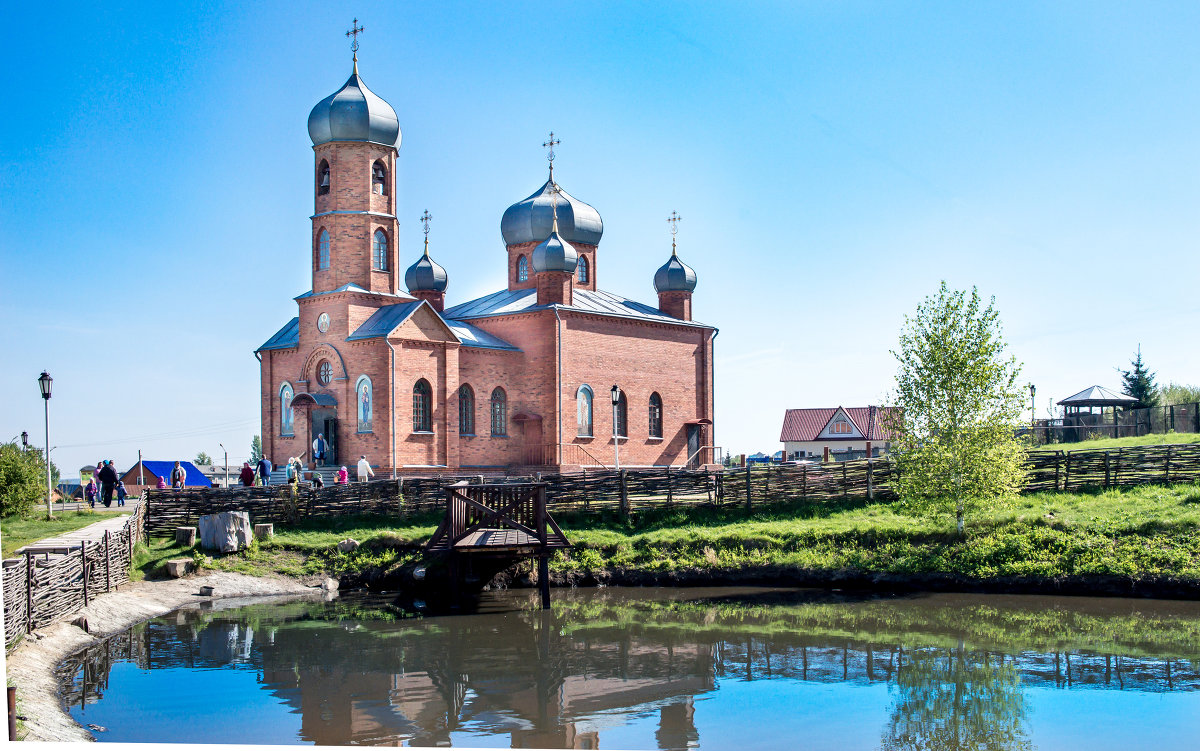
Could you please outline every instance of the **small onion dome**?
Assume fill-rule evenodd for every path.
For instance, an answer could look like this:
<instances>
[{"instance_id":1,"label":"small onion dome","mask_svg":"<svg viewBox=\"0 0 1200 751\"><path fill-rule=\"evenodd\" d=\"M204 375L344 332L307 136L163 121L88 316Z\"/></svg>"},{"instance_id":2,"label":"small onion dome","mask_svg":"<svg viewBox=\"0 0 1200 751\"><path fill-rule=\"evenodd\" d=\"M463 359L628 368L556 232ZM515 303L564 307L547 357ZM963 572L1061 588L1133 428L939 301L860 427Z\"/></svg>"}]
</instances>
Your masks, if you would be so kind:
<instances>
[{"instance_id":1,"label":"small onion dome","mask_svg":"<svg viewBox=\"0 0 1200 751\"><path fill-rule=\"evenodd\" d=\"M311 111L308 120L308 132L314 145L335 141L365 141L400 148L401 135L395 111L388 103L369 90L360 78L356 62L353 73L342 88L319 102Z\"/></svg>"},{"instance_id":2,"label":"small onion dome","mask_svg":"<svg viewBox=\"0 0 1200 751\"><path fill-rule=\"evenodd\" d=\"M548 238L552 231L554 194L553 188L557 187L558 201L557 211L559 232L563 241L570 243L598 244L603 234L603 224L599 213L591 206L571 196L554 184L552 180L548 180L537 192L510 207L503 213L501 229L505 245L539 241Z\"/></svg>"},{"instance_id":3,"label":"small onion dome","mask_svg":"<svg viewBox=\"0 0 1200 751\"><path fill-rule=\"evenodd\" d=\"M444 268L431 259L427 250L418 261L408 268L405 274L405 282L409 292L424 291L445 292L448 286L448 274Z\"/></svg>"},{"instance_id":4,"label":"small onion dome","mask_svg":"<svg viewBox=\"0 0 1200 751\"><path fill-rule=\"evenodd\" d=\"M572 273L576 271L578 260L578 253L570 243L562 239L557 230L553 230L549 237L536 246L532 254L532 264L534 272L558 271Z\"/></svg>"},{"instance_id":5,"label":"small onion dome","mask_svg":"<svg viewBox=\"0 0 1200 751\"><path fill-rule=\"evenodd\" d=\"M657 292L676 291L693 292L697 284L697 277L694 270L679 260L678 256L673 252L670 259L656 271L654 278L654 286Z\"/></svg>"}]
</instances>

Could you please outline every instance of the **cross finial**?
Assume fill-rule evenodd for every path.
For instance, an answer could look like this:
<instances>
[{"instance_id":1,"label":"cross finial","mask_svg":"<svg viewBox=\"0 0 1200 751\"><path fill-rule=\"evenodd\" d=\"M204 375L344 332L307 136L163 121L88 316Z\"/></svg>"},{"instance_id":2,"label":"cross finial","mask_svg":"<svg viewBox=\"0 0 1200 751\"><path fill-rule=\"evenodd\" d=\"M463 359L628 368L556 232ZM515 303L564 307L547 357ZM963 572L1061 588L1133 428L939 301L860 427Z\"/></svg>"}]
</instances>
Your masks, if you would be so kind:
<instances>
[{"instance_id":1,"label":"cross finial","mask_svg":"<svg viewBox=\"0 0 1200 751\"><path fill-rule=\"evenodd\" d=\"M346 32L346 36L352 38L352 49L354 62L357 63L357 52L359 48L359 43L356 37L365 30L364 27L358 26L357 18L353 18L352 29Z\"/></svg>"},{"instance_id":2,"label":"cross finial","mask_svg":"<svg viewBox=\"0 0 1200 751\"><path fill-rule=\"evenodd\" d=\"M672 252L674 256L676 252L676 242L675 237L678 230L677 223L682 219L674 210L667 220L671 225L672 245Z\"/></svg>"},{"instance_id":3,"label":"cross finial","mask_svg":"<svg viewBox=\"0 0 1200 751\"><path fill-rule=\"evenodd\" d=\"M550 190L552 198L552 233L558 233L557 216L557 198L560 191L559 187L553 182L552 175L552 161L551 164L551 181Z\"/></svg>"},{"instance_id":4,"label":"cross finial","mask_svg":"<svg viewBox=\"0 0 1200 751\"><path fill-rule=\"evenodd\" d=\"M552 130L549 135L549 140L543 143L543 147L548 149L547 157L550 165L550 178L553 182L553 163L556 155L554 151L554 147L562 142L555 139L555 135Z\"/></svg>"},{"instance_id":5,"label":"cross finial","mask_svg":"<svg viewBox=\"0 0 1200 751\"><path fill-rule=\"evenodd\" d=\"M423 225L425 237L425 255L428 256L428 246L429 222L432 217L426 209L419 218Z\"/></svg>"}]
</instances>

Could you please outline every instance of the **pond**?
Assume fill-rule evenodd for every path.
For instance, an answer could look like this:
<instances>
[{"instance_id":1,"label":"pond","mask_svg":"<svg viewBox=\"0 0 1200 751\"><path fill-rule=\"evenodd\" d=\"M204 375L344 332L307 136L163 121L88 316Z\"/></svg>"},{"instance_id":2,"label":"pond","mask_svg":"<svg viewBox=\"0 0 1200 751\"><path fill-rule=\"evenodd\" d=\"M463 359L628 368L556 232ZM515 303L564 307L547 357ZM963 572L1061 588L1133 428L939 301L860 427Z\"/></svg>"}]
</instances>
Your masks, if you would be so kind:
<instances>
[{"instance_id":1,"label":"pond","mask_svg":"<svg viewBox=\"0 0 1200 751\"><path fill-rule=\"evenodd\" d=\"M555 591L552 611L538 610L536 594L526 591L486 592L469 612L441 615L385 595L346 595L330 602L304 601L184 610L136 626L67 660L60 669L65 704L73 717L103 741L215 743L651 749L908 749L1059 749L1193 748L1200 733L1200 602L943 594L883 598L791 589L690 588Z\"/></svg>"}]
</instances>

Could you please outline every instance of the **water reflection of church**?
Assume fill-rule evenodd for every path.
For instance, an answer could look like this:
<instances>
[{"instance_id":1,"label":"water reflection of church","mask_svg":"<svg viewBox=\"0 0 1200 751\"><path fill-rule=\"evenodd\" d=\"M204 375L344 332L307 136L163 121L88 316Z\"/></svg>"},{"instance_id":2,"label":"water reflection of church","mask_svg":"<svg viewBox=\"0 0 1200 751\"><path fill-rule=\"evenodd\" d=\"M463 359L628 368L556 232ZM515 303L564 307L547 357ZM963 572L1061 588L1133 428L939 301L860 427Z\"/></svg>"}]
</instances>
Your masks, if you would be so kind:
<instances>
[{"instance_id":1,"label":"water reflection of church","mask_svg":"<svg viewBox=\"0 0 1200 751\"><path fill-rule=\"evenodd\" d=\"M1188 659L1147 657L1143 646L1126 655L1077 650L1049 651L965 648L961 637L925 621L920 625L896 603L881 604L884 621L908 636L899 641L885 637L876 642L804 629L779 630L751 623L716 602L692 601L678 608L636 602L635 595L614 593L610 598L564 599L553 614L533 609L386 623L374 621L311 621L300 604L289 618L305 621L261 620L243 611L210 614L211 622L199 624L185 617L145 625L98 645L65 671L75 677L64 698L69 707L89 702L105 691L108 667L121 658L147 668L209 668L241 665L259 670L264 688L301 714L300 740L319 744L444 745L506 733L513 747L600 749L604 734L633 720L655 722L654 741L659 749L686 749L700 744L693 703L725 681L788 680L824 683L888 684L895 701L882 746L902 748L910 739L945 730L993 737L1004 726L1019 740L1027 713L1024 692L1029 687L1119 689L1152 692L1200 690L1200 670ZM939 646L907 647L915 633L919 643ZM857 622L869 634L879 624Z\"/></svg>"}]
</instances>

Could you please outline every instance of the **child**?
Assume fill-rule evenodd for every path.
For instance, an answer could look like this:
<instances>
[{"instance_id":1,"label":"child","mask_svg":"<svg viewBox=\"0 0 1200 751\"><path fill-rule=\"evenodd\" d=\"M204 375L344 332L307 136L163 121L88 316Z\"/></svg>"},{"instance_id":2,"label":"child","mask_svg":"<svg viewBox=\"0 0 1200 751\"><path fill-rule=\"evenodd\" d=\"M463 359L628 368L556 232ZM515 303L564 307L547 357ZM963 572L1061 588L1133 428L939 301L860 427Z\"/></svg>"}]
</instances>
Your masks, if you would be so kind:
<instances>
[{"instance_id":1,"label":"child","mask_svg":"<svg viewBox=\"0 0 1200 751\"><path fill-rule=\"evenodd\" d=\"M98 494L96 484L93 479L90 478L85 488L85 496L90 508L94 509L96 500Z\"/></svg>"},{"instance_id":2,"label":"child","mask_svg":"<svg viewBox=\"0 0 1200 751\"><path fill-rule=\"evenodd\" d=\"M125 506L125 499L127 498L128 492L122 479L118 484L116 491L118 507L121 507Z\"/></svg>"}]
</instances>

